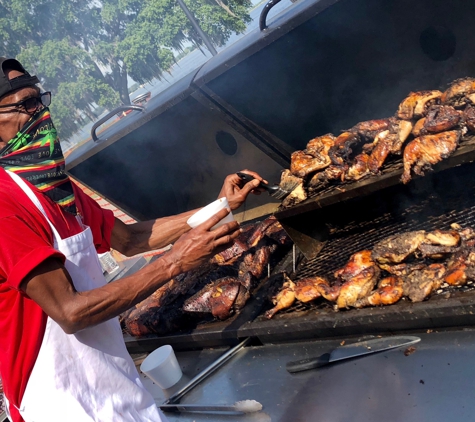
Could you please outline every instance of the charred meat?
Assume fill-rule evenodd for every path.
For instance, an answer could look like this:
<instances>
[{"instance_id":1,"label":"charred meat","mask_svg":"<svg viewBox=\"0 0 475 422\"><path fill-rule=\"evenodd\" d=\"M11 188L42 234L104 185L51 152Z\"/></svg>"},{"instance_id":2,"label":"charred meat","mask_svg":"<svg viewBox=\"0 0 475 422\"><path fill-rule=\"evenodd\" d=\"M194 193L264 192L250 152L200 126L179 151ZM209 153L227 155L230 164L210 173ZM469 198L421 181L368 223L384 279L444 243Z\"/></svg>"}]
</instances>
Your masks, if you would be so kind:
<instances>
[{"instance_id":1,"label":"charred meat","mask_svg":"<svg viewBox=\"0 0 475 422\"><path fill-rule=\"evenodd\" d=\"M415 253L421 243L425 241L426 237L426 232L421 230L422 231L414 231L390 236L377 243L374 247L372 253L372 258L384 269L386 269L386 265L398 264L402 262L411 255Z\"/></svg>"},{"instance_id":2,"label":"charred meat","mask_svg":"<svg viewBox=\"0 0 475 422\"><path fill-rule=\"evenodd\" d=\"M437 90L433 90L431 91L427 91L411 92L403 101L399 106L397 113L397 117L404 120L410 120L424 116L427 112L428 108L432 105L437 104L442 96L442 92Z\"/></svg>"},{"instance_id":3,"label":"charred meat","mask_svg":"<svg viewBox=\"0 0 475 422\"><path fill-rule=\"evenodd\" d=\"M467 106L463 112L463 120L468 130L472 132L475 132L475 107L471 106Z\"/></svg>"},{"instance_id":4,"label":"charred meat","mask_svg":"<svg viewBox=\"0 0 475 422\"><path fill-rule=\"evenodd\" d=\"M334 146L331 147L329 151L329 156L332 162L336 166L344 166L348 161L352 152L352 146L361 142L361 138L356 134L348 131L343 133L336 138Z\"/></svg>"},{"instance_id":5,"label":"charred meat","mask_svg":"<svg viewBox=\"0 0 475 422\"><path fill-rule=\"evenodd\" d=\"M453 107L444 105L437 105L430 108L425 119L423 127L420 132L424 134L438 133L450 130L457 127L461 119L461 113L456 110Z\"/></svg>"},{"instance_id":6,"label":"charred meat","mask_svg":"<svg viewBox=\"0 0 475 422\"><path fill-rule=\"evenodd\" d=\"M350 129L348 131L356 134L362 138L368 140L373 140L377 134L384 131L389 129L392 125L392 121L391 117L386 119L372 120L358 123L358 124L354 126Z\"/></svg>"},{"instance_id":7,"label":"charred meat","mask_svg":"<svg viewBox=\"0 0 475 422\"><path fill-rule=\"evenodd\" d=\"M441 286L446 269L443 264L432 264L420 270L415 270L409 273L404 279L403 289L404 291L404 295L410 298L414 302L420 302L427 298L433 291L438 289Z\"/></svg>"},{"instance_id":8,"label":"charred meat","mask_svg":"<svg viewBox=\"0 0 475 422\"><path fill-rule=\"evenodd\" d=\"M404 172L401 179L404 183L408 183L411 179L411 169L418 175L424 175L424 171L431 168L431 166L448 157L454 152L458 145L461 135L460 131L449 131L431 135L421 136L410 142L406 147L403 154L404 168Z\"/></svg>"},{"instance_id":9,"label":"charred meat","mask_svg":"<svg viewBox=\"0 0 475 422\"><path fill-rule=\"evenodd\" d=\"M461 78L463 79L458 79L452 82L448 89L444 92L441 98L441 103L445 105L450 105L454 107L459 108L463 107L469 104L475 103L475 78Z\"/></svg>"}]
</instances>

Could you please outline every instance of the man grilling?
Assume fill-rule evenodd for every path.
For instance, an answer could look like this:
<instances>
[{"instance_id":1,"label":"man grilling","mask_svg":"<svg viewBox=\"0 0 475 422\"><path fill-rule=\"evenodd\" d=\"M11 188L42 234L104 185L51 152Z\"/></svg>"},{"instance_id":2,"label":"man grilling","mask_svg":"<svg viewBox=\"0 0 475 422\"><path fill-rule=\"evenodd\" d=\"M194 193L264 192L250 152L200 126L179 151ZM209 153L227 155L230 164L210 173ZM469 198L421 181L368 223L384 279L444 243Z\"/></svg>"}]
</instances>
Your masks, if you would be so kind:
<instances>
[{"instance_id":1,"label":"man grilling","mask_svg":"<svg viewBox=\"0 0 475 422\"><path fill-rule=\"evenodd\" d=\"M52 94L37 89L38 78L29 74L18 61L0 57L0 331L0 371L10 419L14 422L137 421L164 421L164 417L158 410L151 395L143 388L133 362L126 350L117 316L145 298L170 279L199 265L216 253L230 246L241 230L236 222L228 223L213 231L208 230L229 213L225 209L192 231L185 222L194 211L170 217L128 225L114 218L112 212L102 209L70 181L64 170L64 158L48 107ZM111 247L128 256L163 247L174 242L173 248L158 259L134 275L106 284L96 253L107 252ZM244 185L237 175L227 176L219 197L226 196L231 209L237 209L263 178L253 172L247 172L258 178Z\"/></svg>"}]
</instances>

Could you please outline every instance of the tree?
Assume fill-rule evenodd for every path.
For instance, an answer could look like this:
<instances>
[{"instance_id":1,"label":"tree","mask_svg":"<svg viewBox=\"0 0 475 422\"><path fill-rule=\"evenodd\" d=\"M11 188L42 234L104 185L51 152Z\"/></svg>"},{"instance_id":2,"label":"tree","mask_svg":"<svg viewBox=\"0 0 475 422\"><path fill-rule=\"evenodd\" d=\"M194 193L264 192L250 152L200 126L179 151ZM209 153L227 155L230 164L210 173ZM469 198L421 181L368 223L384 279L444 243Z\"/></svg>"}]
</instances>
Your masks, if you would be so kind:
<instances>
[{"instance_id":1,"label":"tree","mask_svg":"<svg viewBox=\"0 0 475 422\"><path fill-rule=\"evenodd\" d=\"M191 43L201 48L204 44L175 0L1 0L0 8L0 54L9 57L15 56L32 72L39 76L45 89L52 91L54 95L52 110L60 135L64 138L71 136L83 122L84 116L95 119L94 110L97 104L107 108L130 103L127 85L128 76L141 84L163 76L163 72L168 72L175 61L175 55ZM204 31L217 47L223 45L232 34L243 32L250 19L248 12L251 5L250 0L186 0L187 5L194 14Z\"/></svg>"}]
</instances>

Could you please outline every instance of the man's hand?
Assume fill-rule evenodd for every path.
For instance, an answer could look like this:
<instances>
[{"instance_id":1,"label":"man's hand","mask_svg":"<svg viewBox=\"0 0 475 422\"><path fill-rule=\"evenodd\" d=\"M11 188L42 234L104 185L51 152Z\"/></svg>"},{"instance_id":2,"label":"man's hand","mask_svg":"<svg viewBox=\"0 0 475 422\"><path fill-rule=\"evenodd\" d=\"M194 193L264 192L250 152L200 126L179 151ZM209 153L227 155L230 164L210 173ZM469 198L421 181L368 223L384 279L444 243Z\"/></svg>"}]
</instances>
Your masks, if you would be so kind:
<instances>
[{"instance_id":1,"label":"man's hand","mask_svg":"<svg viewBox=\"0 0 475 422\"><path fill-rule=\"evenodd\" d=\"M197 267L216 254L230 247L233 243L240 233L239 224L235 221L226 224L214 230L210 231L210 229L230 213L228 209L224 209L197 227L193 229L179 238L168 253L173 262L178 269L179 273L185 272Z\"/></svg>"},{"instance_id":2,"label":"man's hand","mask_svg":"<svg viewBox=\"0 0 475 422\"><path fill-rule=\"evenodd\" d=\"M241 173L246 173L251 175L256 179L246 183L235 173L227 176L219 195L217 198L226 197L228 201L231 210L234 210L238 208L243 204L250 192L254 194L258 195L264 190L261 188L257 188L260 182L268 183L258 174L249 170L242 170Z\"/></svg>"}]
</instances>

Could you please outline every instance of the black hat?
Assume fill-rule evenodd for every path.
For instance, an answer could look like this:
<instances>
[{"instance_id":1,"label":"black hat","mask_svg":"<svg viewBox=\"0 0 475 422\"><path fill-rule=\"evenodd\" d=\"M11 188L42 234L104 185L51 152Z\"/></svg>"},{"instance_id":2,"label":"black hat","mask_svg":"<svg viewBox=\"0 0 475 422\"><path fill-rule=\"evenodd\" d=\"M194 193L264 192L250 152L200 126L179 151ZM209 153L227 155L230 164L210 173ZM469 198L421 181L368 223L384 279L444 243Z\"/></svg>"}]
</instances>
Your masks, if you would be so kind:
<instances>
[{"instance_id":1,"label":"black hat","mask_svg":"<svg viewBox=\"0 0 475 422\"><path fill-rule=\"evenodd\" d=\"M25 87L34 85L40 82L36 76L31 76L16 59L9 59L4 57L0 57L0 98L12 91ZM5 71L6 69L13 70L17 70L25 74L10 80L6 77Z\"/></svg>"}]
</instances>

